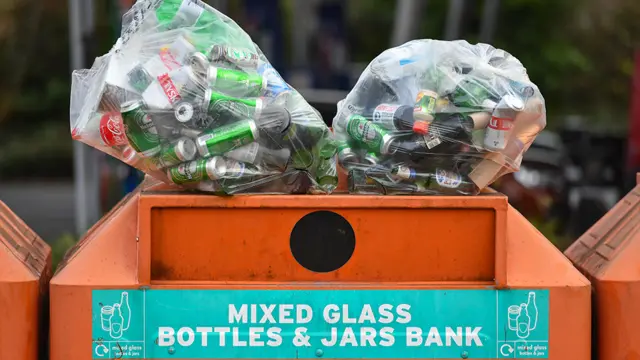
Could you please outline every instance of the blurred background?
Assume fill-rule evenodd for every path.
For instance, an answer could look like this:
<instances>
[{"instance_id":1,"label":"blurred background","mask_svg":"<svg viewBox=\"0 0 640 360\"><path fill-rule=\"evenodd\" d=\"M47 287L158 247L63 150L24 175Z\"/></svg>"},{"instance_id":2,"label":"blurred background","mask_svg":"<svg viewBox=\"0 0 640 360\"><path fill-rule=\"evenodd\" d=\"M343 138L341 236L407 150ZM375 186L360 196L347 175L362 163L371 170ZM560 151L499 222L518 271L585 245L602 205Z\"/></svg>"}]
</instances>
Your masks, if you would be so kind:
<instances>
[{"instance_id":1,"label":"blurred background","mask_svg":"<svg viewBox=\"0 0 640 360\"><path fill-rule=\"evenodd\" d=\"M233 18L247 31L286 80L299 90L330 124L335 113L335 103L344 97L368 62L385 49L417 38L464 39L472 43L485 42L512 53L526 66L531 80L539 86L546 101L548 127L525 156L521 172L503 177L494 187L509 196L510 201L562 250L583 233L635 184L635 175L640 169L640 1L632 0L210 0L206 2ZM98 218L138 184L142 175L114 159L71 141L69 130L69 101L72 69L89 68L95 57L108 52L120 33L120 18L134 0L0 0L0 73L0 199L6 203L54 248L56 261Z\"/></svg>"}]
</instances>

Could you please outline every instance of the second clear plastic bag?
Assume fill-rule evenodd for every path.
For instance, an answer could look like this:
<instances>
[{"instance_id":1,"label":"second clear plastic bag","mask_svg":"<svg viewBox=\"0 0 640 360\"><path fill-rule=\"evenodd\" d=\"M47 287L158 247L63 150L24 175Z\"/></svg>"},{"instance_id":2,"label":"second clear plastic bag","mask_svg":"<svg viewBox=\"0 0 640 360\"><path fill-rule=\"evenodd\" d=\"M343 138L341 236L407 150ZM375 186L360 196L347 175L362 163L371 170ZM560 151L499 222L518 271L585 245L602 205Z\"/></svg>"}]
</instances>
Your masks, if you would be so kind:
<instances>
[{"instance_id":1,"label":"second clear plastic bag","mask_svg":"<svg viewBox=\"0 0 640 360\"><path fill-rule=\"evenodd\" d=\"M284 81L247 34L231 19L198 0L140 0L124 15L122 35L110 52L96 61L91 69L73 72L71 112L71 125L74 138L99 149L157 178L186 188L221 194L254 193L330 193L338 183L334 156L336 149L329 130L316 110L311 107L298 92Z\"/></svg>"},{"instance_id":2,"label":"second clear plastic bag","mask_svg":"<svg viewBox=\"0 0 640 360\"><path fill-rule=\"evenodd\" d=\"M385 51L371 62L347 97L338 104L338 111L333 123L337 141L339 165L349 173L349 188L351 193L405 194L474 195L504 174L518 170L523 154L546 124L544 100L537 86L530 81L522 64L508 53L485 44L472 45L464 41L417 40Z\"/></svg>"}]
</instances>

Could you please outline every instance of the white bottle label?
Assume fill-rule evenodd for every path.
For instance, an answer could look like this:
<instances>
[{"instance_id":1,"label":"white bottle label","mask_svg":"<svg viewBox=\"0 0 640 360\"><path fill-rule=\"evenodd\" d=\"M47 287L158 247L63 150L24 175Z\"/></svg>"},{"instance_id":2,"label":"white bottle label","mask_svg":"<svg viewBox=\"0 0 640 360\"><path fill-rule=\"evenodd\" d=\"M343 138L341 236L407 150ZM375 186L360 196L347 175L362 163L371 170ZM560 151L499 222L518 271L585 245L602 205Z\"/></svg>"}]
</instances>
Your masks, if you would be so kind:
<instances>
[{"instance_id":1,"label":"white bottle label","mask_svg":"<svg viewBox=\"0 0 640 360\"><path fill-rule=\"evenodd\" d=\"M443 187L450 188L458 188L462 182L461 176L459 174L444 170L440 169L436 169L436 180L439 185Z\"/></svg>"},{"instance_id":2,"label":"white bottle label","mask_svg":"<svg viewBox=\"0 0 640 360\"><path fill-rule=\"evenodd\" d=\"M373 114L373 122L383 127L392 129L394 128L393 123L394 115L396 111L399 107L399 105L380 104L376 107Z\"/></svg>"},{"instance_id":3,"label":"white bottle label","mask_svg":"<svg viewBox=\"0 0 640 360\"><path fill-rule=\"evenodd\" d=\"M429 134L424 136L424 138L426 145L428 149L431 149L437 146L442 142L439 136L439 134L436 129L436 134Z\"/></svg>"},{"instance_id":4,"label":"white bottle label","mask_svg":"<svg viewBox=\"0 0 640 360\"><path fill-rule=\"evenodd\" d=\"M492 150L503 150L506 146L508 137L510 133L513 126L513 119L505 117L492 116L487 128L486 127L484 142L485 148Z\"/></svg>"}]
</instances>

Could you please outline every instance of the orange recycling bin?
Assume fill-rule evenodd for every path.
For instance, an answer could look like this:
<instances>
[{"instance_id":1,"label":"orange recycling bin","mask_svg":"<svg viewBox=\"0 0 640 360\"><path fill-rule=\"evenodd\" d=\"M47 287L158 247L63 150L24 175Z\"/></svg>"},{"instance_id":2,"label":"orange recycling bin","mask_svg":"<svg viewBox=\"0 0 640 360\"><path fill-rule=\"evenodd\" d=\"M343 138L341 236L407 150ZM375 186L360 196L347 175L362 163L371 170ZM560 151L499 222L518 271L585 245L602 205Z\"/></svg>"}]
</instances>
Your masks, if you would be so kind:
<instances>
[{"instance_id":1,"label":"orange recycling bin","mask_svg":"<svg viewBox=\"0 0 640 360\"><path fill-rule=\"evenodd\" d=\"M223 197L183 193L165 187L144 185L124 199L71 251L51 282L51 360L76 360L126 358L171 359L313 359L392 358L473 359L511 358L590 359L590 284L553 245L509 205L505 196L494 193L473 197L354 196L342 194L323 196L295 196L263 195Z\"/></svg>"},{"instance_id":2,"label":"orange recycling bin","mask_svg":"<svg viewBox=\"0 0 640 360\"><path fill-rule=\"evenodd\" d=\"M47 328L46 317L48 310L47 298L48 292L48 283L51 276L51 249L33 231L4 204L0 200L0 359L23 360L38 360L46 356L47 340Z\"/></svg>"},{"instance_id":3,"label":"orange recycling bin","mask_svg":"<svg viewBox=\"0 0 640 360\"><path fill-rule=\"evenodd\" d=\"M594 359L640 359L640 328L636 327L640 319L640 255L640 174L637 175L638 185L600 220L566 250L566 254L583 273L592 281L594 289L593 316L594 330Z\"/></svg>"}]
</instances>

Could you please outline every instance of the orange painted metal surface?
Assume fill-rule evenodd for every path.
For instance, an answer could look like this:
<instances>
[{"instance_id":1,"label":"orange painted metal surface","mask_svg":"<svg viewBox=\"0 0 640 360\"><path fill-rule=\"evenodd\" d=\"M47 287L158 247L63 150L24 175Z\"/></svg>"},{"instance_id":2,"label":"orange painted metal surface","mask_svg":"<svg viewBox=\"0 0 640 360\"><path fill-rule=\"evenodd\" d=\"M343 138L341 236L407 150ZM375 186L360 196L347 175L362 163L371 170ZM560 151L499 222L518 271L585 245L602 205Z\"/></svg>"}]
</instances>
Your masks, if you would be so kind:
<instances>
[{"instance_id":1,"label":"orange painted metal surface","mask_svg":"<svg viewBox=\"0 0 640 360\"><path fill-rule=\"evenodd\" d=\"M157 280L201 281L215 278L219 281L345 281L354 282L437 281L480 281L493 282L495 277L504 279L504 273L496 275L495 241L504 241L504 236L496 240L496 223L505 221L507 203L504 197L470 198L423 198L419 199L372 197L357 197L345 195L312 197L296 196L275 198L267 196L240 196L230 199L197 195L168 197L163 195L147 194L140 199L139 281L149 284ZM289 246L289 236L296 222L314 209L330 209L341 215L352 224L359 224L355 230L356 238L368 240L360 242L353 256L343 268L327 274L313 273L296 264ZM397 265L381 271L378 260L383 258ZM462 214L465 218L465 226L458 226ZM389 241L397 238L405 241ZM188 207L179 207L186 203Z\"/></svg>"},{"instance_id":2,"label":"orange painted metal surface","mask_svg":"<svg viewBox=\"0 0 640 360\"><path fill-rule=\"evenodd\" d=\"M44 356L44 351L46 344L46 325L48 282L51 277L51 249L33 231L4 204L0 201L0 359L23 360L37 360Z\"/></svg>"},{"instance_id":3,"label":"orange painted metal surface","mask_svg":"<svg viewBox=\"0 0 640 360\"><path fill-rule=\"evenodd\" d=\"M590 284L555 247L516 211L509 206L505 197L495 193L474 197L398 197L336 195L326 196L251 196L219 197L176 193L164 185L156 184L132 195L92 230L51 282L51 360L91 360L91 290L96 289L137 289L141 287L179 289L222 289L327 288L477 288L550 289L549 359L590 359ZM358 240L353 256L341 269L327 273L312 272L298 265L289 248L289 237L293 226L302 216L317 210L328 210L339 214L349 221Z\"/></svg>"},{"instance_id":4,"label":"orange painted metal surface","mask_svg":"<svg viewBox=\"0 0 640 360\"><path fill-rule=\"evenodd\" d=\"M584 272L593 284L594 292L595 357L599 359L640 359L640 328L638 324L640 320L640 174L638 174L638 185L598 222L566 250L566 254L580 270Z\"/></svg>"}]
</instances>

